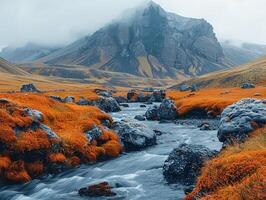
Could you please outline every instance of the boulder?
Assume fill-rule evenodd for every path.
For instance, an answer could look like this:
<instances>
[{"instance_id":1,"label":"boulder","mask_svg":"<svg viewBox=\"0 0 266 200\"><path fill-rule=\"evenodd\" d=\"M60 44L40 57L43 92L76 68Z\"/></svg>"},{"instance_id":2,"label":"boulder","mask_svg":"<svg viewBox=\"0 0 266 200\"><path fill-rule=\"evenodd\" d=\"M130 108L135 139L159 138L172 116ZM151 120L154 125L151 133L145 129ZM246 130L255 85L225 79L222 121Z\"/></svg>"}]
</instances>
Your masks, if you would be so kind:
<instances>
[{"instance_id":1,"label":"boulder","mask_svg":"<svg viewBox=\"0 0 266 200\"><path fill-rule=\"evenodd\" d=\"M149 120L158 120L158 111L159 107L157 105L153 105L149 107L145 114L146 119Z\"/></svg>"},{"instance_id":2,"label":"boulder","mask_svg":"<svg viewBox=\"0 0 266 200\"><path fill-rule=\"evenodd\" d=\"M118 135L124 147L125 151L135 151L140 150L149 146L152 146L156 144L156 136L154 132L149 128L143 124L139 123L138 122L134 120L135 121L122 121L113 123L112 127L111 127Z\"/></svg>"},{"instance_id":3,"label":"boulder","mask_svg":"<svg viewBox=\"0 0 266 200\"><path fill-rule=\"evenodd\" d=\"M254 84L250 83L243 83L241 87L242 89L246 89L255 88L256 86Z\"/></svg>"},{"instance_id":4,"label":"boulder","mask_svg":"<svg viewBox=\"0 0 266 200\"><path fill-rule=\"evenodd\" d=\"M119 103L127 103L128 102L127 98L120 96L115 96L117 97L112 97Z\"/></svg>"},{"instance_id":5,"label":"boulder","mask_svg":"<svg viewBox=\"0 0 266 200\"><path fill-rule=\"evenodd\" d=\"M152 97L152 95L151 94L147 94L141 93L139 94L138 95L136 101L137 102L148 102Z\"/></svg>"},{"instance_id":6,"label":"boulder","mask_svg":"<svg viewBox=\"0 0 266 200\"><path fill-rule=\"evenodd\" d=\"M146 120L145 116L139 115L137 115L133 118L139 121L145 121Z\"/></svg>"},{"instance_id":7,"label":"boulder","mask_svg":"<svg viewBox=\"0 0 266 200\"><path fill-rule=\"evenodd\" d=\"M98 127L95 125L92 127L93 128L85 132L85 134L90 144L93 140L97 140L102 134L102 130Z\"/></svg>"},{"instance_id":8,"label":"boulder","mask_svg":"<svg viewBox=\"0 0 266 200\"><path fill-rule=\"evenodd\" d=\"M36 93L40 93L40 90L37 89L34 84L30 83L31 84L23 84L21 87L20 91L23 92L29 92Z\"/></svg>"},{"instance_id":9,"label":"boulder","mask_svg":"<svg viewBox=\"0 0 266 200\"><path fill-rule=\"evenodd\" d=\"M143 104L139 106L141 107L142 108L148 107L147 106Z\"/></svg>"},{"instance_id":10,"label":"boulder","mask_svg":"<svg viewBox=\"0 0 266 200\"><path fill-rule=\"evenodd\" d=\"M168 183L180 183L186 185L191 185L195 184L197 177L200 173L201 169L203 166L205 161L209 160L210 159L215 156L218 152L217 151L213 151L201 145L197 145L181 144L180 146L172 151L167 159L164 164L163 169L163 174Z\"/></svg>"},{"instance_id":11,"label":"boulder","mask_svg":"<svg viewBox=\"0 0 266 200\"><path fill-rule=\"evenodd\" d=\"M174 101L173 101L169 99L164 99L162 103L161 103L157 112L158 118L160 120L173 120L177 118L178 116L177 108L176 107Z\"/></svg>"},{"instance_id":12,"label":"boulder","mask_svg":"<svg viewBox=\"0 0 266 200\"><path fill-rule=\"evenodd\" d=\"M104 98L97 100L96 105L102 110L106 112L117 112L121 111L121 108L120 108L118 103L117 102L113 97L108 97L110 98Z\"/></svg>"},{"instance_id":13,"label":"boulder","mask_svg":"<svg viewBox=\"0 0 266 200\"><path fill-rule=\"evenodd\" d=\"M99 96L108 97L112 97L112 92L111 91L103 90L97 90L96 92Z\"/></svg>"},{"instance_id":14,"label":"boulder","mask_svg":"<svg viewBox=\"0 0 266 200\"><path fill-rule=\"evenodd\" d=\"M218 139L226 145L231 144L237 142L243 142L250 134L253 131L257 128L262 126L266 124L266 100L247 99L243 99L238 102L231 105L225 108L221 115L221 118L218 133Z\"/></svg>"},{"instance_id":15,"label":"boulder","mask_svg":"<svg viewBox=\"0 0 266 200\"><path fill-rule=\"evenodd\" d=\"M165 100L166 94L165 90L155 90L152 95L151 100L153 102L162 102L163 100L164 98Z\"/></svg>"},{"instance_id":16,"label":"boulder","mask_svg":"<svg viewBox=\"0 0 266 200\"><path fill-rule=\"evenodd\" d=\"M71 96L66 96L63 101L63 102L68 103L74 103L75 102L75 98Z\"/></svg>"},{"instance_id":17,"label":"boulder","mask_svg":"<svg viewBox=\"0 0 266 200\"><path fill-rule=\"evenodd\" d=\"M50 96L49 97L49 98L55 100L59 102L64 102L64 101L61 97L52 95Z\"/></svg>"},{"instance_id":18,"label":"boulder","mask_svg":"<svg viewBox=\"0 0 266 200\"><path fill-rule=\"evenodd\" d=\"M89 101L91 100L86 99L83 97L81 97L77 103L78 105L85 106L91 106L95 105L95 102L93 101Z\"/></svg>"},{"instance_id":19,"label":"boulder","mask_svg":"<svg viewBox=\"0 0 266 200\"><path fill-rule=\"evenodd\" d=\"M120 103L119 105L123 107L129 107L129 104L125 103Z\"/></svg>"},{"instance_id":20,"label":"boulder","mask_svg":"<svg viewBox=\"0 0 266 200\"><path fill-rule=\"evenodd\" d=\"M116 193L112 192L112 188L109 184L108 182L103 182L101 183L89 186L85 188L81 188L78 193L79 193L80 196L97 197L101 197L106 196L104 197L116 196Z\"/></svg>"}]
</instances>

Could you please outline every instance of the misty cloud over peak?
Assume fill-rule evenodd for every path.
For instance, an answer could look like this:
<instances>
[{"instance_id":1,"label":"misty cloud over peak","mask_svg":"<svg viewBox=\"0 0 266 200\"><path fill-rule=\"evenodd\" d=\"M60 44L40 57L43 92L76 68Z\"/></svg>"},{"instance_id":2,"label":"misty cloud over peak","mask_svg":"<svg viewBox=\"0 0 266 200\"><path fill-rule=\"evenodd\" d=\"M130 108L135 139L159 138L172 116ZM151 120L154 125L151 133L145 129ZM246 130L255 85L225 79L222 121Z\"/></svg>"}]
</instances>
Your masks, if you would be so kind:
<instances>
[{"instance_id":1,"label":"misty cloud over peak","mask_svg":"<svg viewBox=\"0 0 266 200\"><path fill-rule=\"evenodd\" d=\"M154 4L146 0L136 0L132 1L120 0L99 0L95 1L85 0L12 0L0 0L0 49L5 46L22 46L30 42L42 45L59 46L66 45L84 36L91 34L100 28L113 21L120 19L126 20L128 16L136 12L136 8L140 8L148 4ZM266 43L266 28L265 24L266 14L264 11L264 0L164 0L155 0L154 2L166 10L177 14L183 16L195 18L203 18L212 24L219 39L225 39L240 40L249 42Z\"/></svg>"}]
</instances>

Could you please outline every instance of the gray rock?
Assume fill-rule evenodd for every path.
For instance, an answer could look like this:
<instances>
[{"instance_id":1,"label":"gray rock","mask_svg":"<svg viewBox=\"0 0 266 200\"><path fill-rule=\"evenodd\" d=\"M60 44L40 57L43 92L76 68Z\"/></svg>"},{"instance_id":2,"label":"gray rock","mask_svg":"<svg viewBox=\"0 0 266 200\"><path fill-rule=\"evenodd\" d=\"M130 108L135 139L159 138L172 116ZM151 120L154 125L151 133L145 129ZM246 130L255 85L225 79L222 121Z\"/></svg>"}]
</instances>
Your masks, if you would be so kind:
<instances>
[{"instance_id":1,"label":"gray rock","mask_svg":"<svg viewBox=\"0 0 266 200\"><path fill-rule=\"evenodd\" d=\"M115 96L117 97L112 97L119 103L127 103L128 102L127 98L120 96Z\"/></svg>"},{"instance_id":2,"label":"gray rock","mask_svg":"<svg viewBox=\"0 0 266 200\"><path fill-rule=\"evenodd\" d=\"M165 100L166 94L165 90L154 90L153 94L152 92L152 98L151 96L152 100L150 101L155 102L162 102L163 100L164 98Z\"/></svg>"},{"instance_id":3,"label":"gray rock","mask_svg":"<svg viewBox=\"0 0 266 200\"><path fill-rule=\"evenodd\" d=\"M149 128L143 124L139 123L136 121L121 121L119 122L115 122L112 126L111 128L119 135L120 139L123 144L125 151L135 151L140 150L149 146L152 146L156 144L156 136L154 132Z\"/></svg>"},{"instance_id":4,"label":"gray rock","mask_svg":"<svg viewBox=\"0 0 266 200\"><path fill-rule=\"evenodd\" d=\"M242 84L241 88L244 89L248 89L257 87L254 85L256 84L249 83L245 83L243 84Z\"/></svg>"},{"instance_id":5,"label":"gray rock","mask_svg":"<svg viewBox=\"0 0 266 200\"><path fill-rule=\"evenodd\" d=\"M23 92L29 92L36 93L40 93L40 90L37 89L34 84L30 83L31 84L26 84L22 85L20 91Z\"/></svg>"},{"instance_id":6,"label":"gray rock","mask_svg":"<svg viewBox=\"0 0 266 200\"><path fill-rule=\"evenodd\" d=\"M68 103L74 103L75 102L75 98L71 96L68 96L64 98L63 102Z\"/></svg>"},{"instance_id":7,"label":"gray rock","mask_svg":"<svg viewBox=\"0 0 266 200\"><path fill-rule=\"evenodd\" d=\"M96 101L96 105L102 110L106 112L117 112L121 111L121 108L120 108L118 103L117 102L113 97L108 97L110 98L103 98Z\"/></svg>"},{"instance_id":8,"label":"gray rock","mask_svg":"<svg viewBox=\"0 0 266 200\"><path fill-rule=\"evenodd\" d=\"M255 130L254 123L257 126L262 126L266 124L266 106L264 102L266 100L247 99L243 99L238 102L231 105L225 108L221 115L221 119L219 128L218 133L218 139L226 145L236 142L242 142L248 137L251 132Z\"/></svg>"},{"instance_id":9,"label":"gray rock","mask_svg":"<svg viewBox=\"0 0 266 200\"><path fill-rule=\"evenodd\" d=\"M92 106L96 104L96 102L94 101L88 100L83 97L81 97L77 103L79 105L84 105L82 106L88 105Z\"/></svg>"},{"instance_id":10,"label":"gray rock","mask_svg":"<svg viewBox=\"0 0 266 200\"><path fill-rule=\"evenodd\" d=\"M145 116L139 115L137 115L133 118L139 121L145 121L146 120Z\"/></svg>"},{"instance_id":11,"label":"gray rock","mask_svg":"<svg viewBox=\"0 0 266 200\"><path fill-rule=\"evenodd\" d=\"M42 122L44 118L43 117L43 113L37 110L29 109L31 108L25 108L24 111L25 112L34 120L32 121L38 122Z\"/></svg>"},{"instance_id":12,"label":"gray rock","mask_svg":"<svg viewBox=\"0 0 266 200\"><path fill-rule=\"evenodd\" d=\"M48 97L59 102L64 102L64 101L61 97L52 95Z\"/></svg>"},{"instance_id":13,"label":"gray rock","mask_svg":"<svg viewBox=\"0 0 266 200\"><path fill-rule=\"evenodd\" d=\"M85 132L85 134L90 144L93 140L97 140L102 134L102 130L98 127L97 127L95 124L92 129Z\"/></svg>"},{"instance_id":14,"label":"gray rock","mask_svg":"<svg viewBox=\"0 0 266 200\"><path fill-rule=\"evenodd\" d=\"M152 97L152 95L150 94L145 94L142 93L138 94L136 101L137 102L145 102L149 101Z\"/></svg>"},{"instance_id":15,"label":"gray rock","mask_svg":"<svg viewBox=\"0 0 266 200\"><path fill-rule=\"evenodd\" d=\"M214 151L211 150L201 145L197 145L181 144L180 146L172 151L167 159L164 164L163 169L163 174L168 183L180 183L186 185L194 185L197 177L200 173L200 171L203 166L204 162L210 159L215 156L218 152Z\"/></svg>"},{"instance_id":16,"label":"gray rock","mask_svg":"<svg viewBox=\"0 0 266 200\"><path fill-rule=\"evenodd\" d=\"M96 91L97 94L104 97L112 97L112 92L110 91L103 90L100 90Z\"/></svg>"},{"instance_id":17,"label":"gray rock","mask_svg":"<svg viewBox=\"0 0 266 200\"><path fill-rule=\"evenodd\" d=\"M169 99L164 99L162 103L160 105L157 113L159 120L173 120L177 118L178 116L177 108L176 107L174 101L173 101Z\"/></svg>"},{"instance_id":18,"label":"gray rock","mask_svg":"<svg viewBox=\"0 0 266 200\"><path fill-rule=\"evenodd\" d=\"M119 105L123 107L129 107L129 104L125 103L120 103Z\"/></svg>"},{"instance_id":19,"label":"gray rock","mask_svg":"<svg viewBox=\"0 0 266 200\"><path fill-rule=\"evenodd\" d=\"M49 127L43 124L40 124L39 128L43 130L47 135L49 139L56 138L56 139L60 139L60 137Z\"/></svg>"},{"instance_id":20,"label":"gray rock","mask_svg":"<svg viewBox=\"0 0 266 200\"><path fill-rule=\"evenodd\" d=\"M158 111L159 107L156 105L151 105L153 106L149 107L145 114L146 119L149 120L156 120L160 119L158 117Z\"/></svg>"}]
</instances>

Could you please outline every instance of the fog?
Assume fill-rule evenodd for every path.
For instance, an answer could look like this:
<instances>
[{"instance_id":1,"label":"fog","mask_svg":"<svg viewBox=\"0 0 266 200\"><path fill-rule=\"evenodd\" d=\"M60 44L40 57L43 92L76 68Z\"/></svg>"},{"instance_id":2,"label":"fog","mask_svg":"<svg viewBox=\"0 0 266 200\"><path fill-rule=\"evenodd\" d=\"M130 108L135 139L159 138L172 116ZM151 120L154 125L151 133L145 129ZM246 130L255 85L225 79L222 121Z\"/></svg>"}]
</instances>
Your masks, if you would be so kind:
<instances>
[{"instance_id":1,"label":"fog","mask_svg":"<svg viewBox=\"0 0 266 200\"><path fill-rule=\"evenodd\" d=\"M147 2L146 0L136 0L132 1L126 0L99 0L95 1L91 0L0 0L0 48L6 46L21 46L29 42L52 46L65 45L72 42L81 37L90 34L119 16L127 9L136 7ZM266 27L265 23L266 15L264 11L265 4L265 0L154 0L158 3L165 9L183 16L198 18L204 18L212 24L219 40L231 39L232 40L266 44Z\"/></svg>"}]
</instances>

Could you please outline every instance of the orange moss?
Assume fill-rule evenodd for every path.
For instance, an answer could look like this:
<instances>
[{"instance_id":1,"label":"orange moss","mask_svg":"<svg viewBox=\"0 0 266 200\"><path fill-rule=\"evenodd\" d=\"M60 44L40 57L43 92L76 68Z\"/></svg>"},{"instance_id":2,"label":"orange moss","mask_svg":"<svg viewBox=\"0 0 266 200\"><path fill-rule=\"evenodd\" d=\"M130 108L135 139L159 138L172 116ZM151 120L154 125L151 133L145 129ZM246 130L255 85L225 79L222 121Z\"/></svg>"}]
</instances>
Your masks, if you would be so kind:
<instances>
[{"instance_id":1,"label":"orange moss","mask_svg":"<svg viewBox=\"0 0 266 200\"><path fill-rule=\"evenodd\" d=\"M266 129L265 127L253 134L253 136L244 143L228 147L222 151L218 157L206 163L206 165L202 171L202 175L198 179L195 189L184 200L192 200L195 196L199 199L222 199L220 200L229 199L235 200L244 199L265 199L266 177Z\"/></svg>"},{"instance_id":2,"label":"orange moss","mask_svg":"<svg viewBox=\"0 0 266 200\"><path fill-rule=\"evenodd\" d=\"M102 145L102 147L105 151L105 155L108 157L113 158L119 156L119 155L122 151L122 149L121 145L118 141L112 140L110 141L109 141L106 143Z\"/></svg>"},{"instance_id":3,"label":"orange moss","mask_svg":"<svg viewBox=\"0 0 266 200\"><path fill-rule=\"evenodd\" d=\"M64 154L60 153L52 153L54 154L50 154L48 157L49 161L52 163L63 163L67 161L67 160Z\"/></svg>"},{"instance_id":4,"label":"orange moss","mask_svg":"<svg viewBox=\"0 0 266 200\"><path fill-rule=\"evenodd\" d=\"M29 130L31 131L21 133L19 139L12 149L18 151L25 152L23 151L28 151L44 149L49 149L50 147L50 143L47 136L45 132L39 129L35 131Z\"/></svg>"},{"instance_id":5,"label":"orange moss","mask_svg":"<svg viewBox=\"0 0 266 200\"><path fill-rule=\"evenodd\" d=\"M81 162L80 160L81 159L76 156L74 156L70 158L70 162L69 160L71 166L74 167L79 166Z\"/></svg>"},{"instance_id":6,"label":"orange moss","mask_svg":"<svg viewBox=\"0 0 266 200\"><path fill-rule=\"evenodd\" d=\"M31 178L27 172L25 168L25 162L20 160L18 161L13 162L9 168L6 172L5 176L8 180L17 183L21 183L28 182L32 179Z\"/></svg>"},{"instance_id":7,"label":"orange moss","mask_svg":"<svg viewBox=\"0 0 266 200\"><path fill-rule=\"evenodd\" d=\"M43 174L44 170L44 166L42 162L41 161L38 161L30 163L25 163L25 168L26 166L27 171L30 175L32 177L37 177Z\"/></svg>"},{"instance_id":8,"label":"orange moss","mask_svg":"<svg viewBox=\"0 0 266 200\"><path fill-rule=\"evenodd\" d=\"M0 171L3 170L4 170L8 169L11 163L11 161L9 157L5 156L1 156L0 159Z\"/></svg>"},{"instance_id":9,"label":"orange moss","mask_svg":"<svg viewBox=\"0 0 266 200\"><path fill-rule=\"evenodd\" d=\"M224 108L244 98L249 98L266 99L266 92L264 87L258 87L251 89L231 88L226 90L218 88L216 89L203 89L197 92L190 96L190 92L170 91L167 92L167 97L173 99L176 103L178 110L179 116L183 116L192 111L197 110L201 110L208 114L209 110L214 116L218 115L222 112ZM255 93L259 93L262 95L254 97Z\"/></svg>"}]
</instances>

